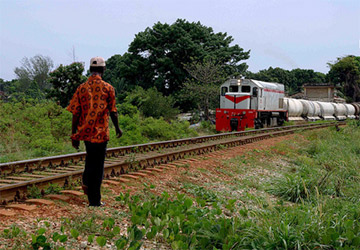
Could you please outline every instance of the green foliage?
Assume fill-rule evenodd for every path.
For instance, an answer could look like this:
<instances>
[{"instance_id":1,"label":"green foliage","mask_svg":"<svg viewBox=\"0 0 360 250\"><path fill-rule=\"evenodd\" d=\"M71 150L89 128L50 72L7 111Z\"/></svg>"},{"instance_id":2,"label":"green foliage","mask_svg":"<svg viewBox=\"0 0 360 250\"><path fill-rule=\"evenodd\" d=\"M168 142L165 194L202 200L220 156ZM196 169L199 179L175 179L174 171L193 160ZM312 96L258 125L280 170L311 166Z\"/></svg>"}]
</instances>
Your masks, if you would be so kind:
<instances>
[{"instance_id":1,"label":"green foliage","mask_svg":"<svg viewBox=\"0 0 360 250\"><path fill-rule=\"evenodd\" d=\"M311 180L305 179L298 175L288 175L275 181L276 184L267 191L272 194L276 195L288 201L295 202L299 202L303 200L308 200L312 194L309 192L315 191L315 183Z\"/></svg>"},{"instance_id":2,"label":"green foliage","mask_svg":"<svg viewBox=\"0 0 360 250\"><path fill-rule=\"evenodd\" d=\"M19 82L20 87L24 93L29 88L31 88L31 84L35 82L38 87L39 92L49 88L50 86L48 82L49 74L53 67L53 62L50 57L39 55L37 55L31 58L24 57L21 62L21 67L16 67L14 71L16 75Z\"/></svg>"},{"instance_id":3,"label":"green foliage","mask_svg":"<svg viewBox=\"0 0 360 250\"><path fill-rule=\"evenodd\" d=\"M355 249L359 246L360 230L359 215L353 207L349 207L339 213L337 201L330 204L320 202L317 206L305 205L292 207L280 205L274 208L272 204L267 210L254 210L250 212L245 209L241 209L238 214L228 217L224 215L218 203L214 203L210 206L197 206L193 200L182 195L178 194L176 198L171 198L166 192L159 196L148 194L144 200L137 196L130 197L122 195L119 199L127 204L131 213L132 226L129 230L131 242L143 240L144 236L148 239L164 240L170 244L173 249L286 249L312 249L322 245L327 248L350 247L349 249ZM237 200L231 199L224 204L229 211L236 212L234 204ZM349 213L349 215L344 217L344 213ZM351 205L347 201L346 206Z\"/></svg>"},{"instance_id":4,"label":"green foliage","mask_svg":"<svg viewBox=\"0 0 360 250\"><path fill-rule=\"evenodd\" d=\"M58 105L52 102L47 102L26 101L19 103L4 103L0 102L0 162L5 162L52 155L77 152L72 147L69 137L71 133L71 113L67 111ZM155 119L151 117L143 118L134 106L130 104L120 104L118 107L120 113L126 113L119 116L119 124L124 133L120 140L116 138L115 130L110 126L110 138L109 147L138 144L152 141L178 139L188 137L196 136L197 132L189 128L189 123L175 121L167 122L163 118Z\"/></svg>"},{"instance_id":5,"label":"green foliage","mask_svg":"<svg viewBox=\"0 0 360 250\"><path fill-rule=\"evenodd\" d=\"M2 85L2 91L4 91L3 96L0 96L0 100L15 102L22 101L37 102L41 101L46 98L45 97L45 90L41 89L36 81L30 81L25 89L21 84L19 80L13 80L11 81L3 81L0 85Z\"/></svg>"},{"instance_id":6,"label":"green foliage","mask_svg":"<svg viewBox=\"0 0 360 250\"><path fill-rule=\"evenodd\" d=\"M221 84L225 81L226 75L222 65L216 62L209 58L207 58L202 61L194 61L184 66L187 71L191 76L192 78L188 79L184 84L184 88L177 95L178 103L187 102L191 102L193 106L192 107L204 112L205 121L210 119L209 109L216 109L219 105L219 88Z\"/></svg>"},{"instance_id":7,"label":"green foliage","mask_svg":"<svg viewBox=\"0 0 360 250\"><path fill-rule=\"evenodd\" d=\"M145 90L141 87L137 87L131 92L128 95L125 99L125 102L137 107L145 117L152 117L157 119L162 117L166 120L174 119L179 112L178 108L174 108L174 104L175 102L171 96L165 96L160 92L157 91L155 87Z\"/></svg>"},{"instance_id":8,"label":"green foliage","mask_svg":"<svg viewBox=\"0 0 360 250\"><path fill-rule=\"evenodd\" d=\"M68 142L71 129L71 114L52 102L35 102L11 103L0 103L0 162L4 162L19 159L24 159L32 157L39 157L47 155L69 152L74 152Z\"/></svg>"},{"instance_id":9,"label":"green foliage","mask_svg":"<svg viewBox=\"0 0 360 250\"><path fill-rule=\"evenodd\" d=\"M347 122L347 125L352 128L359 128L360 126L360 120L351 120Z\"/></svg>"},{"instance_id":10,"label":"green foliage","mask_svg":"<svg viewBox=\"0 0 360 250\"><path fill-rule=\"evenodd\" d=\"M33 185L32 186L28 186L27 189L27 197L30 198L41 198L42 196L41 191L37 186Z\"/></svg>"},{"instance_id":11,"label":"green foliage","mask_svg":"<svg viewBox=\"0 0 360 250\"><path fill-rule=\"evenodd\" d=\"M215 124L211 123L213 122L207 121L202 121L200 124L200 130L203 131L207 131L209 134L213 134L218 133L216 130Z\"/></svg>"},{"instance_id":12,"label":"green foliage","mask_svg":"<svg viewBox=\"0 0 360 250\"><path fill-rule=\"evenodd\" d=\"M52 86L48 93L47 97L52 98L58 102L62 107L66 107L69 103L76 90L80 84L86 81L85 75L83 77L84 68L83 63L76 62L69 65L64 66L60 65L57 69L50 73L50 77L49 82Z\"/></svg>"},{"instance_id":13,"label":"green foliage","mask_svg":"<svg viewBox=\"0 0 360 250\"><path fill-rule=\"evenodd\" d=\"M349 55L338 59L335 63L329 63L330 69L328 73L328 78L332 83L341 87L343 92L346 96L349 102L355 102L360 101L360 56L353 56Z\"/></svg>"},{"instance_id":14,"label":"green foliage","mask_svg":"<svg viewBox=\"0 0 360 250\"><path fill-rule=\"evenodd\" d=\"M325 74L309 69L294 69L290 71L280 68L274 68L270 67L268 69L262 70L257 73L247 72L246 75L247 78L252 79L270 82L274 82L281 83L285 85L286 92L290 95L294 94L302 91L302 86L306 83L321 83L326 82Z\"/></svg>"},{"instance_id":15,"label":"green foliage","mask_svg":"<svg viewBox=\"0 0 360 250\"><path fill-rule=\"evenodd\" d=\"M352 138L357 138L360 134L357 126L357 122L353 122L343 130L337 132L335 129L322 131L317 131L310 134L310 141L305 148L301 149L300 154L295 160L296 169L282 177L277 178L271 186L268 191L286 200L294 202L302 202L303 200L312 201L320 195L330 195L334 197L342 197L346 199L351 199L360 200L360 196L355 189L360 188L360 184L353 181L360 177L357 170L360 163L359 157L357 155L360 151L360 143Z\"/></svg>"},{"instance_id":16,"label":"green foliage","mask_svg":"<svg viewBox=\"0 0 360 250\"><path fill-rule=\"evenodd\" d=\"M201 208L196 207L191 199L179 194L176 199L170 201L168 193L163 193L161 197L150 195L149 201L141 202L138 197L133 197L129 201L128 205L131 213L131 221L133 222L132 231L137 232L138 237L133 237L133 240L141 240L144 234L151 239L155 237L160 237L169 242L173 249L213 249L213 247L220 248L227 246L229 241L234 237L238 237L232 229L235 222L233 219L227 219L221 216L221 210L217 209ZM146 227L142 231L139 228Z\"/></svg>"},{"instance_id":17,"label":"green foliage","mask_svg":"<svg viewBox=\"0 0 360 250\"><path fill-rule=\"evenodd\" d=\"M130 103L125 102L117 105L118 114L125 116L134 117L134 115L138 114L138 108Z\"/></svg>"},{"instance_id":18,"label":"green foliage","mask_svg":"<svg viewBox=\"0 0 360 250\"><path fill-rule=\"evenodd\" d=\"M57 249L78 248L73 246L80 237L88 242L90 248L109 247L120 249L140 249L145 241L156 242L175 249L333 249L360 249L360 196L358 191L360 187L358 166L360 165L360 143L358 139L360 135L358 122L354 122L338 131L332 129L316 130L304 133L296 140L286 140L272 149L284 153L271 155L271 151L253 150L243 156L232 159L226 167L226 171L233 171L229 182L205 180L211 184L212 190L190 183L186 183L178 188L192 197L181 194L171 194L164 192L160 195L153 194L152 185L144 184L145 189L137 195L121 194L115 199L121 209L127 212L126 217L130 222L126 233L121 233L121 228L124 218L101 210L97 213L86 213L70 218L64 218L60 225L52 226L45 221L42 228L39 223L32 234L28 234L17 225L4 229L0 236L4 241L4 248L9 248L7 242L11 241L19 249ZM253 187L246 189L239 188L240 184L246 186L246 180L254 175L261 175L262 182L275 191L270 197L263 189L257 190ZM266 179L266 172L272 173ZM253 172L250 167L260 171Z\"/></svg>"},{"instance_id":19,"label":"green foliage","mask_svg":"<svg viewBox=\"0 0 360 250\"><path fill-rule=\"evenodd\" d=\"M4 229L2 235L4 238L11 239L15 238L20 234L21 230L17 226L13 225L8 229Z\"/></svg>"},{"instance_id":20,"label":"green foliage","mask_svg":"<svg viewBox=\"0 0 360 250\"><path fill-rule=\"evenodd\" d=\"M100 247L104 247L106 244L106 238L102 236L100 236L96 238L96 241Z\"/></svg>"},{"instance_id":21,"label":"green foliage","mask_svg":"<svg viewBox=\"0 0 360 250\"><path fill-rule=\"evenodd\" d=\"M57 184L55 184L49 183L42 192L38 187L34 185L30 186L27 187L27 198L40 198L45 194L59 194L61 190L63 190L64 189Z\"/></svg>"},{"instance_id":22,"label":"green foliage","mask_svg":"<svg viewBox=\"0 0 360 250\"><path fill-rule=\"evenodd\" d=\"M185 135L190 137L196 134L193 130L189 129L189 122L173 122L171 125L162 119L156 119L149 117L144 120L141 125L141 134L145 137L150 139L148 140L162 140L179 139L184 137Z\"/></svg>"},{"instance_id":23,"label":"green foliage","mask_svg":"<svg viewBox=\"0 0 360 250\"><path fill-rule=\"evenodd\" d=\"M60 191L64 189L57 184L55 184L49 183L46 187L44 191L44 194L60 194Z\"/></svg>"},{"instance_id":24,"label":"green foliage","mask_svg":"<svg viewBox=\"0 0 360 250\"><path fill-rule=\"evenodd\" d=\"M179 18L174 24L164 24L159 22L137 34L129 47L128 52L121 56L117 55L110 58L107 63L107 69L113 73L108 75L106 79L113 83L123 80L121 88L125 88L126 91L136 86L140 86L146 89L152 87L156 87L160 92L170 94L181 89L184 83L189 76L183 65L188 63L193 59L198 60L202 60L206 57L212 58L219 62L225 68L227 75L238 74L246 70L246 63L239 64L240 61L249 58L249 51L245 52L237 45L229 45L233 42L233 38L225 33L214 33L213 29L205 26L198 22L189 22Z\"/></svg>"},{"instance_id":25,"label":"green foliage","mask_svg":"<svg viewBox=\"0 0 360 250\"><path fill-rule=\"evenodd\" d=\"M199 186L189 183L185 183L183 186L187 193L192 195L197 198L199 198L204 201L207 202L214 202L218 200L217 196L213 191L206 189L203 187Z\"/></svg>"},{"instance_id":26,"label":"green foliage","mask_svg":"<svg viewBox=\"0 0 360 250\"><path fill-rule=\"evenodd\" d=\"M144 119L137 113L131 117L128 115L119 115L119 126L123 131L123 135L120 139L116 139L115 131L110 131L110 136L109 147L117 146L122 145L132 145L141 143L145 143L153 141L167 140L184 138L188 137L197 136L197 132L189 127L189 123L184 121L185 122L173 121L170 123L161 118L157 119L150 117Z\"/></svg>"}]
</instances>

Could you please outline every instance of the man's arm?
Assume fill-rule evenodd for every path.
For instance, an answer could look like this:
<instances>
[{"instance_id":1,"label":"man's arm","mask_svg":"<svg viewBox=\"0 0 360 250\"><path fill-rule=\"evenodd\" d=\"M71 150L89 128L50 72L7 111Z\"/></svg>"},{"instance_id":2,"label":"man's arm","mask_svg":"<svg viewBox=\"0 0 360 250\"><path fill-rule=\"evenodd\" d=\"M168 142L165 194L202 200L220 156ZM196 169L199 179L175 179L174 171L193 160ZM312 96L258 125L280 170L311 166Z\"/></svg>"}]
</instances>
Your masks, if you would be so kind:
<instances>
[{"instance_id":1,"label":"man's arm","mask_svg":"<svg viewBox=\"0 0 360 250\"><path fill-rule=\"evenodd\" d=\"M72 122L72 134L75 134L77 132L77 128L79 121L80 116L78 115L73 115ZM80 141L79 141L72 139L72 145L75 149L79 149L79 147Z\"/></svg>"},{"instance_id":2,"label":"man's arm","mask_svg":"<svg viewBox=\"0 0 360 250\"><path fill-rule=\"evenodd\" d=\"M114 124L117 137L118 138L120 138L122 136L122 132L120 128L119 129L118 120L118 116L117 112L110 112L110 116L113 123Z\"/></svg>"}]
</instances>

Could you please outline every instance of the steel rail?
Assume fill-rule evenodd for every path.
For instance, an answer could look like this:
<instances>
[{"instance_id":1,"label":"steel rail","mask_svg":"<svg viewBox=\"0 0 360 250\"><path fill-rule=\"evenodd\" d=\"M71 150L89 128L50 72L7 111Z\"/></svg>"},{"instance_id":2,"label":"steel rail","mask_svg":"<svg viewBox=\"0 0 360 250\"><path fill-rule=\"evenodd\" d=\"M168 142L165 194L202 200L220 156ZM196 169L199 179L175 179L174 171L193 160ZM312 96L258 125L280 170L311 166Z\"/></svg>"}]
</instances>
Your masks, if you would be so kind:
<instances>
[{"instance_id":1,"label":"steel rail","mask_svg":"<svg viewBox=\"0 0 360 250\"><path fill-rule=\"evenodd\" d=\"M237 137L258 134L294 128L301 128L315 126L318 124L303 124L301 125L297 125L277 127L245 131L226 133L197 137L173 140L132 145L130 146L125 146L107 149L107 157L113 157L124 156L133 153L142 153L166 148L170 148L187 145L201 143L208 141L219 140L232 137ZM86 152L75 153L55 156L25 160L4 163L0 163L0 176L6 174L11 174L23 172L28 172L32 170L41 169L44 167L52 167L58 165L62 166L69 162L75 163L85 160ZM331 123L323 123L327 125Z\"/></svg>"},{"instance_id":2,"label":"steel rail","mask_svg":"<svg viewBox=\"0 0 360 250\"><path fill-rule=\"evenodd\" d=\"M114 159L106 160L104 171L105 177L106 179L118 177L130 171L135 171L139 169L143 169L170 162L176 160L183 159L190 156L202 154L208 152L212 152L218 149L222 146L231 147L250 143L274 137L293 133L303 129L305 130L323 128L333 126L334 123L324 123L320 124L316 124L303 126L287 126L288 129L282 130L270 129L269 133L251 134L247 136L243 135L239 137L231 137L221 141L207 141L201 145L192 144L188 147L176 148L167 153L156 152L152 154L140 154L132 159L131 160L127 159L118 160ZM43 188L50 183L55 184L55 183L66 186L72 180L80 178L83 171L82 169L76 170L69 170L67 171L63 169L64 173L23 181L16 183L0 186L0 203L5 204L10 201L15 201L25 199L27 194L27 189L29 186L36 185L39 189ZM335 124L344 125L344 123L337 123Z\"/></svg>"}]
</instances>

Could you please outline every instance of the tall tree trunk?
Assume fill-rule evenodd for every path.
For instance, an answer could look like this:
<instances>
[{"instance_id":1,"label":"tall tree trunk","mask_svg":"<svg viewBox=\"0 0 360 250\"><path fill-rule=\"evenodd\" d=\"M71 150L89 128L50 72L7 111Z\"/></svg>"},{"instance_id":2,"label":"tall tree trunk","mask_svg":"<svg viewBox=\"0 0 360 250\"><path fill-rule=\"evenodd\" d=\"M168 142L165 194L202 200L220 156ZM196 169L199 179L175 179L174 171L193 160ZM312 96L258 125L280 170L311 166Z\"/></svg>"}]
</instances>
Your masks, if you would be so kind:
<instances>
[{"instance_id":1,"label":"tall tree trunk","mask_svg":"<svg viewBox=\"0 0 360 250\"><path fill-rule=\"evenodd\" d=\"M209 101L207 97L206 97L205 101L205 105L204 109L205 107L204 112L205 116L205 120L207 121L211 120L209 118Z\"/></svg>"}]
</instances>

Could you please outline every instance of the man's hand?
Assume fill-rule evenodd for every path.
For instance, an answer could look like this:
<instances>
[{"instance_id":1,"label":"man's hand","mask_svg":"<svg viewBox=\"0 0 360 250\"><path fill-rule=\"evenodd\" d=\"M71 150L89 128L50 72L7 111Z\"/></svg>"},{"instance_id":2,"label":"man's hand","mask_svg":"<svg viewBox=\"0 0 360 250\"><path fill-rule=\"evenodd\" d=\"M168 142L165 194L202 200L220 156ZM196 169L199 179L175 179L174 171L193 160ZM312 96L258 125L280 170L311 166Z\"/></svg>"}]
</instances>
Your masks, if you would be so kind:
<instances>
[{"instance_id":1,"label":"man's hand","mask_svg":"<svg viewBox=\"0 0 360 250\"><path fill-rule=\"evenodd\" d=\"M119 127L118 122L119 124L118 120L118 116L117 112L110 112L110 116L115 128L117 138L120 138L122 136L122 132L120 128Z\"/></svg>"},{"instance_id":2,"label":"man's hand","mask_svg":"<svg viewBox=\"0 0 360 250\"><path fill-rule=\"evenodd\" d=\"M76 134L77 128L79 122L80 116L78 115L73 115L72 122L72 135ZM72 139L72 145L75 149L79 149L79 147L80 141Z\"/></svg>"},{"instance_id":3,"label":"man's hand","mask_svg":"<svg viewBox=\"0 0 360 250\"><path fill-rule=\"evenodd\" d=\"M116 129L116 137L119 138L122 136L122 132L120 128L118 129Z\"/></svg>"},{"instance_id":4,"label":"man's hand","mask_svg":"<svg viewBox=\"0 0 360 250\"><path fill-rule=\"evenodd\" d=\"M72 140L72 145L75 149L79 149L80 141L76 140Z\"/></svg>"}]
</instances>

